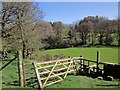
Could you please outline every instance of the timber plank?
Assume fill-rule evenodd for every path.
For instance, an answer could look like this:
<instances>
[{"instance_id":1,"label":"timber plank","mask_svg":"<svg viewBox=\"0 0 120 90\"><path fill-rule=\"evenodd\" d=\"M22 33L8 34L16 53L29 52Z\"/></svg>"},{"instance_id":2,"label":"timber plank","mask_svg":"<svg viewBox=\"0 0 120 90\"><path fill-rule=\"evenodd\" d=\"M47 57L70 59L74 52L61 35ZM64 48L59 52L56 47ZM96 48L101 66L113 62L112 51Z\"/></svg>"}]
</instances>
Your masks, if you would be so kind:
<instances>
[{"instance_id":1,"label":"timber plank","mask_svg":"<svg viewBox=\"0 0 120 90\"><path fill-rule=\"evenodd\" d=\"M36 63L33 63L35 68L36 74L40 88L42 90L43 88L40 76L37 68Z\"/></svg>"}]
</instances>

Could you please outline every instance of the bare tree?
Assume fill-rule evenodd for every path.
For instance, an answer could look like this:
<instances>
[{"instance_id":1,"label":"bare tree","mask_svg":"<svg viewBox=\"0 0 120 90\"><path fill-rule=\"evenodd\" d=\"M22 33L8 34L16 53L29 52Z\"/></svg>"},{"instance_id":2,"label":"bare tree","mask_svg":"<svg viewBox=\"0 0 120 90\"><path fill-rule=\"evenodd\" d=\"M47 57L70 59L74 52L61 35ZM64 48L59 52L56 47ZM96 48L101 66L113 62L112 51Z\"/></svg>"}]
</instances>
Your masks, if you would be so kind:
<instances>
[{"instance_id":1,"label":"bare tree","mask_svg":"<svg viewBox=\"0 0 120 90\"><path fill-rule=\"evenodd\" d=\"M81 21L80 20L78 27L77 26L77 30L80 34L81 39L80 37L81 41L82 39L82 44L86 44L87 36L89 33L89 26L86 20L85 19Z\"/></svg>"},{"instance_id":2,"label":"bare tree","mask_svg":"<svg viewBox=\"0 0 120 90\"><path fill-rule=\"evenodd\" d=\"M2 4L2 24L1 22L2 28L2 35L4 39L7 35L6 33L8 29L8 31L11 37L10 36L8 41L7 39L7 42L13 40L15 44L14 45L19 45L20 47L18 48L23 50L23 57L25 57L25 51L28 47L29 46L31 45L29 44L35 44L37 43L33 42L34 40L33 36L35 36L33 32L37 24L41 20L43 16L43 12L40 9L36 3L28 2L13 2L9 3L5 2L3 3ZM5 35L4 33L5 31ZM13 47L15 46L11 46Z\"/></svg>"}]
</instances>

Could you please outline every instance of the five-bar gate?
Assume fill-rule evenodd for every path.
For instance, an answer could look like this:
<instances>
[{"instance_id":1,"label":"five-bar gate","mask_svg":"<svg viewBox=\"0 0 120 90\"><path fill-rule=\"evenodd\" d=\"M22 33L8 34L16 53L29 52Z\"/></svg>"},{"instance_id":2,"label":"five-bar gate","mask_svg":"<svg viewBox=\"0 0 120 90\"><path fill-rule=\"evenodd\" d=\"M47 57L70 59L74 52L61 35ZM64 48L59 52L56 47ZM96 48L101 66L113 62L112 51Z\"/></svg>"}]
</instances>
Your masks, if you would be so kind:
<instances>
[{"instance_id":1,"label":"five-bar gate","mask_svg":"<svg viewBox=\"0 0 120 90\"><path fill-rule=\"evenodd\" d=\"M71 72L75 71L75 64L73 58L66 58L68 59L63 59L50 61L38 62L39 63L35 62L33 63L35 70L38 81L41 89L42 89L47 86L51 85L64 80L66 77L68 73L73 73Z\"/></svg>"}]
</instances>

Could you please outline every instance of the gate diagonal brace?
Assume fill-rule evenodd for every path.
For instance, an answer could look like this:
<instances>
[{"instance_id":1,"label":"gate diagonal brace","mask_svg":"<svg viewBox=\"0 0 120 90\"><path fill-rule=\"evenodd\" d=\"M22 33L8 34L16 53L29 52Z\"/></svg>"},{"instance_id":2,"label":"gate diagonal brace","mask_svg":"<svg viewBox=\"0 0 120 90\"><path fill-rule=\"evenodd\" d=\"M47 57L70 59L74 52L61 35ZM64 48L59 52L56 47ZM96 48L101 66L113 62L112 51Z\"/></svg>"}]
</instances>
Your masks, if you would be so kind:
<instances>
[{"instance_id":1,"label":"gate diagonal brace","mask_svg":"<svg viewBox=\"0 0 120 90\"><path fill-rule=\"evenodd\" d=\"M59 61L57 61L54 66L51 70L51 71L43 84L44 86L46 84L49 78L52 73L58 62Z\"/></svg>"},{"instance_id":2,"label":"gate diagonal brace","mask_svg":"<svg viewBox=\"0 0 120 90\"><path fill-rule=\"evenodd\" d=\"M71 65L73 63L73 59L71 59L70 63L65 74L64 79L65 79L67 75Z\"/></svg>"},{"instance_id":3,"label":"gate diagonal brace","mask_svg":"<svg viewBox=\"0 0 120 90\"><path fill-rule=\"evenodd\" d=\"M52 72L52 74L56 76L60 79L63 80L63 78L56 74ZM45 70L49 72L51 71L45 68L42 68Z\"/></svg>"},{"instance_id":4,"label":"gate diagonal brace","mask_svg":"<svg viewBox=\"0 0 120 90\"><path fill-rule=\"evenodd\" d=\"M42 89L47 86L51 85L64 80L69 72L75 71L74 69L73 71L75 63L74 62L73 58L68 58L70 59L65 60L67 59L61 60L56 60L56 62L51 62L50 63L54 65L49 65L49 64L49 62L46 62L44 63L43 61L42 64L46 64L47 63L48 65L46 66L41 66L41 63L33 63L34 65L36 74L38 81L39 84L41 89ZM51 81L49 84L48 81L49 79L53 77L55 77L59 80L55 81ZM46 77L45 75L45 78L43 78L40 76L46 74L44 73L48 73ZM61 73L57 72L59 73L54 73L61 70L63 70L65 71ZM44 71L40 73L39 74L39 69L43 69ZM64 68L60 68L59 66L59 69L57 68L59 65L63 67ZM68 62L63 62L64 60ZM63 75L63 77L61 76L59 75ZM51 67L53 68L48 68ZM44 80L46 81L41 81Z\"/></svg>"}]
</instances>

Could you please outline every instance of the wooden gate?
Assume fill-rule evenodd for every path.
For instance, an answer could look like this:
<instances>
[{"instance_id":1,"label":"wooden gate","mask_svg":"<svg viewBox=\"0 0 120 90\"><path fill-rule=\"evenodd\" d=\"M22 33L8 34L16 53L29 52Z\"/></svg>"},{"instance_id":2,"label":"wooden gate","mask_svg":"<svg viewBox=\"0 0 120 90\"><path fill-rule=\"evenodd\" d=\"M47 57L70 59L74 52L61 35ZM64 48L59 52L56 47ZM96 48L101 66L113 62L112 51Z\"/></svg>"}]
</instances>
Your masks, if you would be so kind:
<instances>
[{"instance_id":1,"label":"wooden gate","mask_svg":"<svg viewBox=\"0 0 120 90\"><path fill-rule=\"evenodd\" d=\"M25 88L26 86L31 87L35 87L33 86L38 85L37 78L35 75L36 75L34 69L33 64L31 63L25 63L27 64L23 64L23 80Z\"/></svg>"},{"instance_id":2,"label":"wooden gate","mask_svg":"<svg viewBox=\"0 0 120 90\"><path fill-rule=\"evenodd\" d=\"M35 62L33 63L34 65L35 70L36 74L39 84L40 88L42 89L47 86L57 83L64 80L69 72L70 73L71 73L75 71L75 66L73 58L66 58L68 59L63 59L50 61L42 62L37 62L39 63Z\"/></svg>"}]
</instances>

